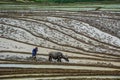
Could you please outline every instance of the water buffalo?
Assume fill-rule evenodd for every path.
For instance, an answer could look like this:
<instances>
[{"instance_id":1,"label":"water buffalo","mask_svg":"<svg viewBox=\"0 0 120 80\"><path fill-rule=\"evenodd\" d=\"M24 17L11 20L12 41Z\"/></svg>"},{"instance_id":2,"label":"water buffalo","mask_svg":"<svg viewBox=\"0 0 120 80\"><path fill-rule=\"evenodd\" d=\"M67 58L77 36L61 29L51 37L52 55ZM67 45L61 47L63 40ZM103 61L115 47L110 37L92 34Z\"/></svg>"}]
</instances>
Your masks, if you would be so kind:
<instances>
[{"instance_id":1,"label":"water buffalo","mask_svg":"<svg viewBox=\"0 0 120 80\"><path fill-rule=\"evenodd\" d=\"M69 62L68 56L63 55L61 52L50 52L49 55L49 61L53 61L51 60L54 59L58 61L56 62L61 62L61 59L63 59Z\"/></svg>"}]
</instances>

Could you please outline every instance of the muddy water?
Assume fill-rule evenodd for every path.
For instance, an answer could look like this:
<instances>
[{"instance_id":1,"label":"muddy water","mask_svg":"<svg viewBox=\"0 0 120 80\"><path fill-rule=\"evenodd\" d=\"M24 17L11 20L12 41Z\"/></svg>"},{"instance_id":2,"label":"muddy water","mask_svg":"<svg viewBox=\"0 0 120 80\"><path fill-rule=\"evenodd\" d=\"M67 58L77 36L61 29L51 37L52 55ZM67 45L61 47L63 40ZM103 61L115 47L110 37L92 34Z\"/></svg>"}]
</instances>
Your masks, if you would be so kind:
<instances>
[{"instance_id":1,"label":"muddy water","mask_svg":"<svg viewBox=\"0 0 120 80\"><path fill-rule=\"evenodd\" d=\"M73 79L73 78L76 79L77 78L77 79L81 79L81 78L87 78L87 79L97 78L97 79L106 79L107 80L107 79L111 79L112 80L112 79L118 79L118 80L120 79L120 76L62 76L62 77L12 78L12 79L2 79L2 80L54 80L55 79L55 80L58 79L59 80L60 79L61 80L61 79L72 78ZM106 78L108 78L106 79Z\"/></svg>"},{"instance_id":2,"label":"muddy water","mask_svg":"<svg viewBox=\"0 0 120 80\"><path fill-rule=\"evenodd\" d=\"M8 75L4 75L0 76L0 78L2 78L7 77L5 78L10 77L20 76L18 77L27 76L39 76L43 75L41 76L49 75L47 76L54 75L62 75L59 73L60 74L56 73L58 74L54 73L50 74L41 73L39 74L18 74Z\"/></svg>"},{"instance_id":3,"label":"muddy water","mask_svg":"<svg viewBox=\"0 0 120 80\"><path fill-rule=\"evenodd\" d=\"M98 67L84 66L74 66L60 65L47 65L43 64L41 65L29 64L0 64L0 67L7 67L20 68L56 68L60 69L58 68L65 69L80 69L93 70L120 70L120 69L108 68L102 67Z\"/></svg>"}]
</instances>

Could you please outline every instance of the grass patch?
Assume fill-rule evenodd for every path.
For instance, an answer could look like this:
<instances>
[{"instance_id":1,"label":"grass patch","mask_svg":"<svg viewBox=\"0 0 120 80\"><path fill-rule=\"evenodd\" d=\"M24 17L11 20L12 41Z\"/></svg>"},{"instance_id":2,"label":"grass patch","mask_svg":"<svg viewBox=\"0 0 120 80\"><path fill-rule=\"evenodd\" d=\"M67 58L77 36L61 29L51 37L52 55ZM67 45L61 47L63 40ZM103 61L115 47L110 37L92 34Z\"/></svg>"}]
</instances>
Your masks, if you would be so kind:
<instances>
[{"instance_id":1,"label":"grass patch","mask_svg":"<svg viewBox=\"0 0 120 80\"><path fill-rule=\"evenodd\" d=\"M54 3L42 3L28 2L24 3L18 2L6 2L0 1L0 10L60 10L75 11L84 11L99 10L108 10L106 9L110 10L110 8L113 12L115 10L120 11L120 4L119 2L115 3L117 2L87 2L73 3L66 3L62 4Z\"/></svg>"}]
</instances>

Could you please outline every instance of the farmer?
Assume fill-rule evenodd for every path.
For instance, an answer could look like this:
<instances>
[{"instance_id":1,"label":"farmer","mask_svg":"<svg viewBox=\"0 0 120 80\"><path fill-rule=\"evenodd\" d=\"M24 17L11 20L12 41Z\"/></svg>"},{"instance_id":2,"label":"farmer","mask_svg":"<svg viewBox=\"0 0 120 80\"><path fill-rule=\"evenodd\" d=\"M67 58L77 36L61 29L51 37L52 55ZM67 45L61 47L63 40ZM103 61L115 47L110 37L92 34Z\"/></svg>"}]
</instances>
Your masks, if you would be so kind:
<instances>
[{"instance_id":1,"label":"farmer","mask_svg":"<svg viewBox=\"0 0 120 80\"><path fill-rule=\"evenodd\" d=\"M32 51L32 56L33 60L36 60L36 55L38 51L38 47L35 47Z\"/></svg>"}]
</instances>

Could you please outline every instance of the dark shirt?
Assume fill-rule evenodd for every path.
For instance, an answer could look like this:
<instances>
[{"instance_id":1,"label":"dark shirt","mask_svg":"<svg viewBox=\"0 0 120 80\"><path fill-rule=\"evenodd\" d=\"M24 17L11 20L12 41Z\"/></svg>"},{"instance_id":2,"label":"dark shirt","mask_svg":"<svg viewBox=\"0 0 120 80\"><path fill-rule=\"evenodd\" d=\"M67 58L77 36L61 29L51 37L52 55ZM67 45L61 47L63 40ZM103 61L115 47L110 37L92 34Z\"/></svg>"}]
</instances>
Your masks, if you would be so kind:
<instances>
[{"instance_id":1,"label":"dark shirt","mask_svg":"<svg viewBox=\"0 0 120 80\"><path fill-rule=\"evenodd\" d=\"M32 56L36 56L38 49L36 48L35 47L32 51Z\"/></svg>"}]
</instances>

